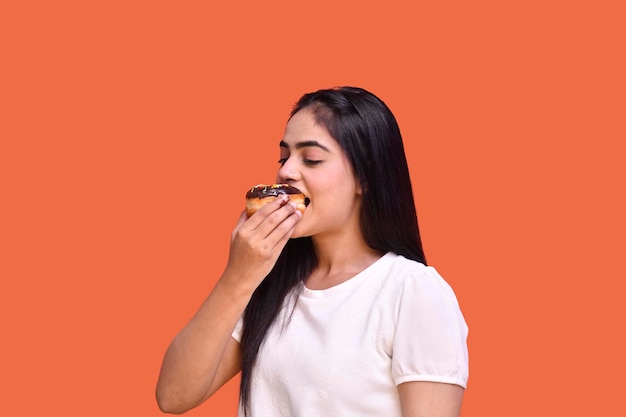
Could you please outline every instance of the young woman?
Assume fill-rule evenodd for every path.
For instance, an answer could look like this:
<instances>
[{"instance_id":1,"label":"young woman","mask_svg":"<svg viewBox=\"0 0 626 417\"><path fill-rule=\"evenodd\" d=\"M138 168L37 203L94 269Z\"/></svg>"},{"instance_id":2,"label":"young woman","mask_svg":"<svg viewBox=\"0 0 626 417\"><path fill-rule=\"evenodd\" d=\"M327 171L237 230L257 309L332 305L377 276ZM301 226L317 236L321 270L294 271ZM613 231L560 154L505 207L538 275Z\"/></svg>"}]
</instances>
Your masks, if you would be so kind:
<instances>
[{"instance_id":1,"label":"young woman","mask_svg":"<svg viewBox=\"0 0 626 417\"><path fill-rule=\"evenodd\" d=\"M228 264L208 298L167 348L157 386L157 401L163 412L182 413L199 405L241 370L240 416L257 417L359 416L414 417L458 417L468 376L467 327L453 291L433 267L427 266L421 244L409 173L400 132L393 114L379 98L360 88L342 87L305 94L295 105L280 142L280 156L277 182L296 186L311 200L303 214L285 199L277 199L247 219L244 212L233 230Z\"/></svg>"}]
</instances>

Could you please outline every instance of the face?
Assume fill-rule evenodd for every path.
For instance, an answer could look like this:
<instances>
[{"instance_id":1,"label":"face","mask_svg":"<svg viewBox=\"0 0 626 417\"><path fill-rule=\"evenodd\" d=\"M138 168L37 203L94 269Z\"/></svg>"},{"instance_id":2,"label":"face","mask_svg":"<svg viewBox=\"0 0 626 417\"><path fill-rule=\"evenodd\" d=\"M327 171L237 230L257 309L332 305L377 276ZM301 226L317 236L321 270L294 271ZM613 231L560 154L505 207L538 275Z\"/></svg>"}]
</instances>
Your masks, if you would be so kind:
<instances>
[{"instance_id":1,"label":"face","mask_svg":"<svg viewBox=\"0 0 626 417\"><path fill-rule=\"evenodd\" d=\"M345 154L337 142L322 125L317 124L311 111L305 108L296 113L287 123L283 138L280 143L280 166L277 176L277 183L287 183L300 189L311 200L292 237L312 236L345 232L350 225L358 227L358 218L360 199L360 188Z\"/></svg>"}]
</instances>

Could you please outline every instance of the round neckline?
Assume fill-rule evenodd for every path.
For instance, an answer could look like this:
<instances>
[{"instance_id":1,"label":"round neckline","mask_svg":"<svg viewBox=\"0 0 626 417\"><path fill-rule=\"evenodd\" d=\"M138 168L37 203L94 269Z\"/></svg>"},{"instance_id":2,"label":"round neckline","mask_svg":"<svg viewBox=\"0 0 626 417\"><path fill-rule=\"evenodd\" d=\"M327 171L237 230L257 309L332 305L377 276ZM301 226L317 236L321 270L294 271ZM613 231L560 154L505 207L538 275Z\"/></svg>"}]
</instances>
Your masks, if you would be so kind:
<instances>
[{"instance_id":1,"label":"round neckline","mask_svg":"<svg viewBox=\"0 0 626 417\"><path fill-rule=\"evenodd\" d=\"M350 291L360 284L369 276L371 276L370 272L375 269L379 268L386 260L396 256L391 252L387 252L367 267L352 277L338 284L325 289L318 290L310 289L302 282L301 285L301 297L312 299L319 299L333 297Z\"/></svg>"}]
</instances>

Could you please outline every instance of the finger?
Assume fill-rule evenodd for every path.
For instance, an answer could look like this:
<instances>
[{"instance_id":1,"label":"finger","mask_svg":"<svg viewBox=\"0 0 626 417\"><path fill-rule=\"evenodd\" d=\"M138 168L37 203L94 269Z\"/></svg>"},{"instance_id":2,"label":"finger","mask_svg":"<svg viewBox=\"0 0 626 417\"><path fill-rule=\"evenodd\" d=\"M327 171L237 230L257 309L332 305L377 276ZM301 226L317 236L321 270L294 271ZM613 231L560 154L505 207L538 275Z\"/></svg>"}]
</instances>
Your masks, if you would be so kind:
<instances>
[{"instance_id":1,"label":"finger","mask_svg":"<svg viewBox=\"0 0 626 417\"><path fill-rule=\"evenodd\" d=\"M287 195L282 194L278 196L270 202L264 205L255 212L250 218L250 225L255 227L259 225L267 216L284 206L289 200Z\"/></svg>"},{"instance_id":2,"label":"finger","mask_svg":"<svg viewBox=\"0 0 626 417\"><path fill-rule=\"evenodd\" d=\"M302 216L302 212L296 210L275 229L273 233L275 239L277 239L274 246L274 250L282 250L295 231L295 229Z\"/></svg>"},{"instance_id":3,"label":"finger","mask_svg":"<svg viewBox=\"0 0 626 417\"><path fill-rule=\"evenodd\" d=\"M303 214L293 207L292 207L286 217L274 226L268 233L267 237L265 238L270 245L275 247L276 246L284 245L291 236L295 227L300 220ZM272 218L268 218L268 224Z\"/></svg>"},{"instance_id":4,"label":"finger","mask_svg":"<svg viewBox=\"0 0 626 417\"><path fill-rule=\"evenodd\" d=\"M266 217L274 211L285 205L288 200L287 196L281 195L255 212L252 216L248 217L247 214L247 210L244 209L241 214L236 226L231 235L233 241L239 230L245 228L245 230L254 231L262 224ZM265 237L266 233L261 236Z\"/></svg>"},{"instance_id":5,"label":"finger","mask_svg":"<svg viewBox=\"0 0 626 417\"><path fill-rule=\"evenodd\" d=\"M296 205L291 203L283 205L263 219L263 220L257 227L255 231L261 236L265 238L269 237L289 216L293 215L296 210Z\"/></svg>"}]
</instances>

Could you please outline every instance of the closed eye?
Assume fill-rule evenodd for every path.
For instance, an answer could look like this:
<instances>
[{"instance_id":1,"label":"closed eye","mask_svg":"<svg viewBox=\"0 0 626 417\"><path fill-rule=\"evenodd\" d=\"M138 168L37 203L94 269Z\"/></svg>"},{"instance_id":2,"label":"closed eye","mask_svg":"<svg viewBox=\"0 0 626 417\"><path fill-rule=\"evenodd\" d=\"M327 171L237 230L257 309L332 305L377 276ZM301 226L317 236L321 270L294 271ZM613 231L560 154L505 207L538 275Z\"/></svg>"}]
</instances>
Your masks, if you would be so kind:
<instances>
[{"instance_id":1,"label":"closed eye","mask_svg":"<svg viewBox=\"0 0 626 417\"><path fill-rule=\"evenodd\" d=\"M323 162L324 161L318 160L314 160L304 159L303 161L305 165L310 166L314 166L319 164Z\"/></svg>"},{"instance_id":2,"label":"closed eye","mask_svg":"<svg viewBox=\"0 0 626 417\"><path fill-rule=\"evenodd\" d=\"M320 160L317 160L303 159L303 163L308 166L313 166L318 165L324 161ZM278 162L281 166L285 164L288 158L280 158L278 161Z\"/></svg>"}]
</instances>

